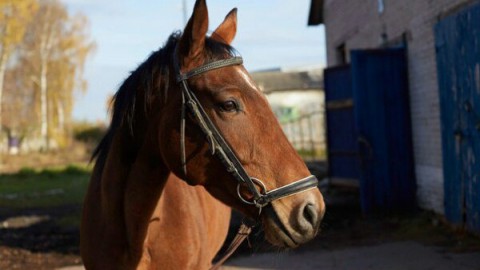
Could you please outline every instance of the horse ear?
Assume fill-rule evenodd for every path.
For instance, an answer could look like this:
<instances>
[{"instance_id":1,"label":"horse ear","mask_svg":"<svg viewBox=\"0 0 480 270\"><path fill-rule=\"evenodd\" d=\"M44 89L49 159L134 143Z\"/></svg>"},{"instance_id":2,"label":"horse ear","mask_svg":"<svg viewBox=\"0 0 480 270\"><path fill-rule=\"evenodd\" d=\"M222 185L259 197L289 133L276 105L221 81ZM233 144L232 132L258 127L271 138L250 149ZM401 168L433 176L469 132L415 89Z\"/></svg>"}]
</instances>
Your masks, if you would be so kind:
<instances>
[{"instance_id":1,"label":"horse ear","mask_svg":"<svg viewBox=\"0 0 480 270\"><path fill-rule=\"evenodd\" d=\"M214 40L228 44L231 44L236 34L237 26L237 8L234 8L227 14L224 20L217 28L213 33L211 36Z\"/></svg>"},{"instance_id":2,"label":"horse ear","mask_svg":"<svg viewBox=\"0 0 480 270\"><path fill-rule=\"evenodd\" d=\"M189 68L193 66L203 50L204 50L206 34L208 30L208 12L205 0L197 0L194 7L193 13L188 22L184 30L179 42L178 53L183 65Z\"/></svg>"}]
</instances>

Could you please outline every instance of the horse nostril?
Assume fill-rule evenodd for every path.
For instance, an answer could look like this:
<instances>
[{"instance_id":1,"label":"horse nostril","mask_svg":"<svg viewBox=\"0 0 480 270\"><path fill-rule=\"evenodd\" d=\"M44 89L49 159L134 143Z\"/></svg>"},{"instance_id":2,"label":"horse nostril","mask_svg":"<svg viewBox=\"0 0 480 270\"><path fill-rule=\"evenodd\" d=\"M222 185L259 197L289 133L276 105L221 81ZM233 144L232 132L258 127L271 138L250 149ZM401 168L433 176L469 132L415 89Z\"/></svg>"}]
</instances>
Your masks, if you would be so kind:
<instances>
[{"instance_id":1,"label":"horse nostril","mask_svg":"<svg viewBox=\"0 0 480 270\"><path fill-rule=\"evenodd\" d=\"M308 223L313 227L315 227L315 225L317 222L317 212L314 205L310 203L309 203L304 207L303 212L303 216Z\"/></svg>"}]
</instances>

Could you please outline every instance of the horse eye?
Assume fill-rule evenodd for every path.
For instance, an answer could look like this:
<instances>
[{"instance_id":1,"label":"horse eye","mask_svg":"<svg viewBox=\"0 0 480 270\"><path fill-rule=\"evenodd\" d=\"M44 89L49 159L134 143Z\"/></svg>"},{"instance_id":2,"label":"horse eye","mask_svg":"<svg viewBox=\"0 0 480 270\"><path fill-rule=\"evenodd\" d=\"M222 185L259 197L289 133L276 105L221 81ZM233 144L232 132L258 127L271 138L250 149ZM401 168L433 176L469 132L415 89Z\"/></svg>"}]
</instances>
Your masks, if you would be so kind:
<instances>
[{"instance_id":1,"label":"horse eye","mask_svg":"<svg viewBox=\"0 0 480 270\"><path fill-rule=\"evenodd\" d=\"M219 105L220 109L225 112L234 112L238 111L238 106L237 102L232 100L229 100L220 104Z\"/></svg>"}]
</instances>

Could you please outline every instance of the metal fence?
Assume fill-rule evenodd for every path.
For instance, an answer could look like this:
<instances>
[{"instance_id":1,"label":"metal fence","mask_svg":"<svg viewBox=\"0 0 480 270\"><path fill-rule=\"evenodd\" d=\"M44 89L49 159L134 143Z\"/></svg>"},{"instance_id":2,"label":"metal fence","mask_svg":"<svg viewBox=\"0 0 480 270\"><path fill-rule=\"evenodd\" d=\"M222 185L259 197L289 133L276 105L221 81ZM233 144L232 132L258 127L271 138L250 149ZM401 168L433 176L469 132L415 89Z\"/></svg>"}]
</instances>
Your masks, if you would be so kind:
<instances>
[{"instance_id":1,"label":"metal fence","mask_svg":"<svg viewBox=\"0 0 480 270\"><path fill-rule=\"evenodd\" d=\"M287 137L299 154L306 160L324 160L326 156L324 115L324 111L319 110L303 114L293 119L280 122L283 129Z\"/></svg>"}]
</instances>

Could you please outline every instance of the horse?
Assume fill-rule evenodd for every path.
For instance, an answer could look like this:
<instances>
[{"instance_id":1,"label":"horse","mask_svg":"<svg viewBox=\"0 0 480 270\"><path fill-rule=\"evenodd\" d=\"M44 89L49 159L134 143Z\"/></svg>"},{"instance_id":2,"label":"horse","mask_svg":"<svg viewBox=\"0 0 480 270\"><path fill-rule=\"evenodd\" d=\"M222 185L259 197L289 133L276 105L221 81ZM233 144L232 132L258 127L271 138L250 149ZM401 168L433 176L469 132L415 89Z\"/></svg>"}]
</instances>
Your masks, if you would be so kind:
<instances>
[{"instance_id":1,"label":"horse","mask_svg":"<svg viewBox=\"0 0 480 270\"><path fill-rule=\"evenodd\" d=\"M208 36L208 12L205 0L196 0L193 12L183 32L173 32L162 48L153 53L128 76L114 96L110 127L92 155L95 163L84 203L80 231L80 253L86 269L210 269L213 260L226 238L232 208L259 222L264 230L267 241L282 248L294 248L316 237L325 209L325 205L315 177L311 175L304 162L286 138L266 99L242 64L242 60L231 45L237 30L237 8L229 12L222 23Z\"/></svg>"}]
</instances>

